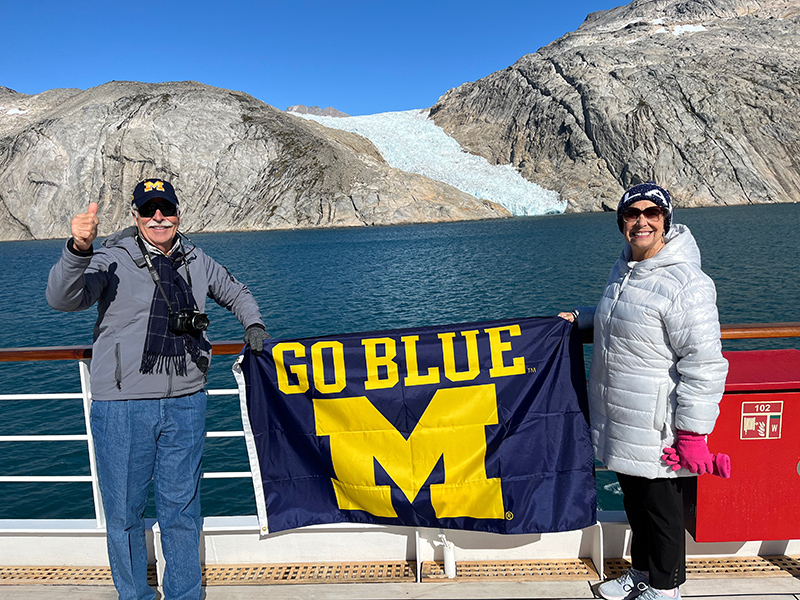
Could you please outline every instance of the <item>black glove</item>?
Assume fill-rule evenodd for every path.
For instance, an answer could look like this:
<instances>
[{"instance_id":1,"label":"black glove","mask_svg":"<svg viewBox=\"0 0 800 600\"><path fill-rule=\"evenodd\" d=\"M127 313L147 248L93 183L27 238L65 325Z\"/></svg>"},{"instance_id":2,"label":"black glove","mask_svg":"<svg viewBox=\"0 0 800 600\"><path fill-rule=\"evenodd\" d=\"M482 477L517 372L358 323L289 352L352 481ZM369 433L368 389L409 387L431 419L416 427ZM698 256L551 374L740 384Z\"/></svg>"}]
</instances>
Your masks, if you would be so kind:
<instances>
[{"instance_id":1,"label":"black glove","mask_svg":"<svg viewBox=\"0 0 800 600\"><path fill-rule=\"evenodd\" d=\"M249 344L254 355L259 356L262 354L264 340L272 338L261 324L254 324L247 327L244 334L243 341L247 344Z\"/></svg>"}]
</instances>

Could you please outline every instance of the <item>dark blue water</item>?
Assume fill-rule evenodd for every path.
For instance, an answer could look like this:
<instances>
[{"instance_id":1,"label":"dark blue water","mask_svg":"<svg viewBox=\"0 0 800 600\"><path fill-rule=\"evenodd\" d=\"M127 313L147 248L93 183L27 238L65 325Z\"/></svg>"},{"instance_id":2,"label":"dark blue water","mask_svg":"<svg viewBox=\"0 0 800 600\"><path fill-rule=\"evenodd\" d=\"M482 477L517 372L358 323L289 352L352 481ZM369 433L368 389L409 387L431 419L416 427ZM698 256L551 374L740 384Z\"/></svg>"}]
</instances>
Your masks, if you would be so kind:
<instances>
[{"instance_id":1,"label":"dark blue water","mask_svg":"<svg viewBox=\"0 0 800 600\"><path fill-rule=\"evenodd\" d=\"M624 243L613 214L585 214L475 222L370 228L193 235L192 239L252 289L273 337L297 337L508 318L549 315L597 300ZM799 204L678 210L675 221L688 224L700 244L704 269L716 283L722 324L800 321L800 253L795 230L800 218ZM96 312L58 313L46 306L44 291L49 268L58 258L64 241L0 242L0 347L88 345ZM89 483L36 484L0 483L0 518L89 518L93 516ZM0 475L88 475L88 457L85 442L0 443ZM84 433L80 401L0 402L0 435ZM0 363L0 394L81 391L75 362ZM254 514L255 508L250 480L203 480L202 489L205 515ZM204 466L209 471L237 471L249 469L242 439L212 439L207 442ZM233 397L209 398L208 427L215 430L241 429L237 399ZM242 328L232 315L212 303L210 336L213 341L241 340ZM230 369L233 357L215 357L209 380L210 388L235 388ZM798 347L800 339L732 341L724 343L725 350ZM600 509L621 510L620 496L613 494L613 475L599 474Z\"/></svg>"}]
</instances>

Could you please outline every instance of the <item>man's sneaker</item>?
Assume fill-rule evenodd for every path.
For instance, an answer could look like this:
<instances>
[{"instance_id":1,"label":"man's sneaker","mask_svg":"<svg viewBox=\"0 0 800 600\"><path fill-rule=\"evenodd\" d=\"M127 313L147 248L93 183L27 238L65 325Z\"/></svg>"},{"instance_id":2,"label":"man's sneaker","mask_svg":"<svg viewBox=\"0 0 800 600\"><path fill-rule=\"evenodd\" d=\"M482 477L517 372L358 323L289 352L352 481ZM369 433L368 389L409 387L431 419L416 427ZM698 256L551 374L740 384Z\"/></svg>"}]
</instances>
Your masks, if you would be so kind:
<instances>
[{"instance_id":1,"label":"man's sneaker","mask_svg":"<svg viewBox=\"0 0 800 600\"><path fill-rule=\"evenodd\" d=\"M598 590L601 596L607 600L632 600L638 597L650 588L648 584L648 577L640 571L630 567L623 575L616 579L607 581L599 586Z\"/></svg>"},{"instance_id":2,"label":"man's sneaker","mask_svg":"<svg viewBox=\"0 0 800 600\"><path fill-rule=\"evenodd\" d=\"M670 595L661 590L653 588L648 585L646 590L637 597L637 600L680 600L681 598L679 588L675 588L675 596Z\"/></svg>"}]
</instances>

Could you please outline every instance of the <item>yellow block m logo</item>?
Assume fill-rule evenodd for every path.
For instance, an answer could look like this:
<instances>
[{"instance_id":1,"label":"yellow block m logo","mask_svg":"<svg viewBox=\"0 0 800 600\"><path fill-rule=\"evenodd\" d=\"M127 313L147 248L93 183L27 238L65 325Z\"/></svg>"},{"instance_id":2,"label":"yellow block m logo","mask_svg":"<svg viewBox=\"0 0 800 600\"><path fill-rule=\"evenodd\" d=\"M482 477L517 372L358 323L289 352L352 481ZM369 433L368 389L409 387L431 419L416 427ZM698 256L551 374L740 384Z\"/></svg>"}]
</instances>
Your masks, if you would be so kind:
<instances>
[{"instance_id":1,"label":"yellow block m logo","mask_svg":"<svg viewBox=\"0 0 800 600\"><path fill-rule=\"evenodd\" d=\"M150 181L144 181L144 192L146 193L155 190L163 192L165 191L162 181L156 181L152 182Z\"/></svg>"},{"instance_id":2,"label":"yellow block m logo","mask_svg":"<svg viewBox=\"0 0 800 600\"><path fill-rule=\"evenodd\" d=\"M397 517L391 501L390 486L376 486L374 460L378 461L408 499L412 503L442 456L444 461L445 483L430 485L431 502L438 518L468 517L486 519L503 519L504 515L501 480L487 478L485 468L486 442L485 426L498 423L495 386L491 384L438 390L407 440L365 397L314 399L317 436L329 436L333 465L337 479L332 479L339 508L345 510L364 510L376 516Z\"/></svg>"}]
</instances>

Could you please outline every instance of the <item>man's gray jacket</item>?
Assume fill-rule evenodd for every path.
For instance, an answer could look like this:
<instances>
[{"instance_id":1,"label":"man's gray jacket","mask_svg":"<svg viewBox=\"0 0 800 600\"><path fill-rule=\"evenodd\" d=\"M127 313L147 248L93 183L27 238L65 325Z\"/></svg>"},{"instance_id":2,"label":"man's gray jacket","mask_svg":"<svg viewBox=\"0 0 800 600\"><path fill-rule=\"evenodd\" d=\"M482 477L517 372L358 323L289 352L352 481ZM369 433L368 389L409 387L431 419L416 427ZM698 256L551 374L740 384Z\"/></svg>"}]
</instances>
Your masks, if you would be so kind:
<instances>
[{"instance_id":1,"label":"man's gray jacket","mask_svg":"<svg viewBox=\"0 0 800 600\"><path fill-rule=\"evenodd\" d=\"M94 400L154 399L181 396L196 393L205 387L205 375L186 354L187 372L185 376L163 373L141 374L140 369L155 286L134 235L137 228L131 227L107 237L100 249L88 256L80 256L65 246L60 259L50 270L46 293L48 304L56 310L67 311L85 310L98 302L98 317L94 328L91 373L92 396ZM182 262L178 272L188 282L186 267L190 270L192 291L199 310L204 313L206 297L229 309L245 327L263 323L258 306L248 288L237 280L224 268L195 246L184 247L182 243L169 257ZM206 343L205 357L210 361L210 345ZM187 261L183 265L183 252Z\"/></svg>"}]
</instances>

